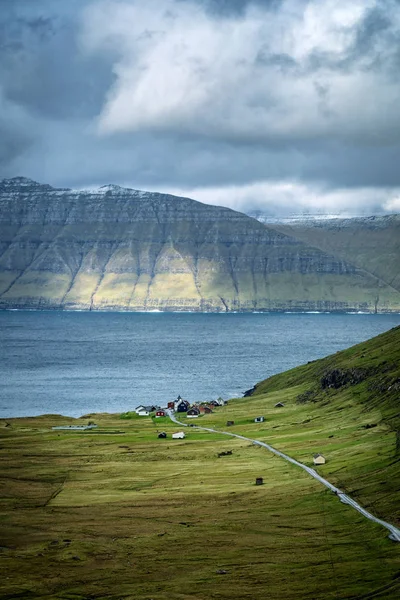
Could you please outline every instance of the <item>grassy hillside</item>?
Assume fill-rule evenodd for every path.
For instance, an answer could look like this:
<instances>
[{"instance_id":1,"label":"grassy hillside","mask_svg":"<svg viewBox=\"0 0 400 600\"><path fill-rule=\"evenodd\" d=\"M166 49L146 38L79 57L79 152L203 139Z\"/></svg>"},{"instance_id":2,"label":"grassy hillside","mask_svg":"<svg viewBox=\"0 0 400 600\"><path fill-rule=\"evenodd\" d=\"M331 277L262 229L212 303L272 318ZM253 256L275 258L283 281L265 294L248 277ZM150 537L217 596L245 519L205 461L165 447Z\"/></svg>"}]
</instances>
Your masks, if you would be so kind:
<instances>
[{"instance_id":1,"label":"grassy hillside","mask_svg":"<svg viewBox=\"0 0 400 600\"><path fill-rule=\"evenodd\" d=\"M215 419L216 426L223 427L231 412L235 422L232 432L238 429L252 437L266 441L306 464L312 464L312 454L320 452L326 456L328 462L319 469L331 482L347 491L375 514L396 524L400 523L400 326L346 350L272 377L257 384L248 398L238 400L224 408ZM253 424L252 419L258 412L266 418L263 424ZM283 402L284 408L274 407L278 402Z\"/></svg>"},{"instance_id":2,"label":"grassy hillside","mask_svg":"<svg viewBox=\"0 0 400 600\"><path fill-rule=\"evenodd\" d=\"M77 423L73 419L51 415L0 422L2 557L0 564L3 590L0 598L42 598L135 600L242 599L262 600L394 598L400 594L400 545L390 541L385 530L365 519L301 470L249 442L187 427L185 440L171 440L171 433L178 428L166 419L129 418L125 415L88 415L77 422L96 421L100 428L92 432L52 431L54 425ZM225 429L227 419L236 422L229 430L266 441L310 465L314 452L322 452L328 461L317 470L379 516L399 525L399 454L395 444L398 421L400 327L362 344L259 383L251 397L233 400L212 414L188 422ZM157 439L159 430L167 431L168 439ZM257 415L265 415L265 423L253 423ZM255 477L264 477L263 486L255 486ZM324 388L325 382L343 386ZM274 407L279 400L285 404L283 408ZM217 457L229 449L233 454Z\"/></svg>"}]
</instances>

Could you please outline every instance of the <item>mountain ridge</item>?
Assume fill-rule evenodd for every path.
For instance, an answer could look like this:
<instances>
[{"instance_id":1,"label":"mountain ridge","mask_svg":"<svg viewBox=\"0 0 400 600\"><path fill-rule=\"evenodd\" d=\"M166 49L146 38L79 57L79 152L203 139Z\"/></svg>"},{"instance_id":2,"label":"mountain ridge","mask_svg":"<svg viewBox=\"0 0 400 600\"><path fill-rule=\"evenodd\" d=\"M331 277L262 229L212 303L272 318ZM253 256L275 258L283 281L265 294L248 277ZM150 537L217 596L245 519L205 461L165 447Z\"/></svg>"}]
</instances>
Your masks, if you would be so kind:
<instances>
[{"instance_id":1,"label":"mountain ridge","mask_svg":"<svg viewBox=\"0 0 400 600\"><path fill-rule=\"evenodd\" d=\"M400 295L392 286L349 261L311 246L298 238L231 209L204 204L192 199L125 188L110 183L95 190L72 190L44 185L22 177L0 180L0 308L35 308L104 310L284 311L299 310L388 312L400 309Z\"/></svg>"}]
</instances>

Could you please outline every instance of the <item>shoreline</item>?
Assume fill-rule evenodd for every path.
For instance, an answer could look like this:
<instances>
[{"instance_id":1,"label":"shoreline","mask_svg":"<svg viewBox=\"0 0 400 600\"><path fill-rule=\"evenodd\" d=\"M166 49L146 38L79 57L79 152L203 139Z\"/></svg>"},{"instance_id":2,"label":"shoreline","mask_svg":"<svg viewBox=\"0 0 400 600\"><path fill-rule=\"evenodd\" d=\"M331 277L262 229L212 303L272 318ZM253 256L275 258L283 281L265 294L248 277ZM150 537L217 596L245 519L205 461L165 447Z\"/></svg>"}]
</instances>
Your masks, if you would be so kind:
<instances>
[{"instance_id":1,"label":"shoreline","mask_svg":"<svg viewBox=\"0 0 400 600\"><path fill-rule=\"evenodd\" d=\"M339 309L327 310L265 309L255 310L246 309L236 310L213 310L201 311L203 310L167 309L133 310L127 309L94 309L78 308L74 309L70 308L51 307L41 308L30 308L26 307L20 308L0 307L0 313L11 312L36 312L40 313L49 312L53 313L57 312L62 313L121 314L199 314L203 315L218 314L224 315L231 314L284 314L288 315L295 314L304 314L355 315L400 315L400 310L382 310L380 311L346 310Z\"/></svg>"}]
</instances>

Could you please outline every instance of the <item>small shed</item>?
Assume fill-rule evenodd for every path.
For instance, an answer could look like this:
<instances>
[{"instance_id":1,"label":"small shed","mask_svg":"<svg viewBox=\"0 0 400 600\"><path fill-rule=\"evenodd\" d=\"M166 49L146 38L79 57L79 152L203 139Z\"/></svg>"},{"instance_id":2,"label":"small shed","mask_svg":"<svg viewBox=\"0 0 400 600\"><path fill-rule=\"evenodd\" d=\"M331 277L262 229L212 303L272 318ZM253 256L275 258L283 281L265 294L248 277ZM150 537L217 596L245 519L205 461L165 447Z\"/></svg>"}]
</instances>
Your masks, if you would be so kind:
<instances>
[{"instance_id":1,"label":"small shed","mask_svg":"<svg viewBox=\"0 0 400 600\"><path fill-rule=\"evenodd\" d=\"M156 415L154 416L159 417L164 417L166 416L166 412L163 410L161 409L156 411Z\"/></svg>"},{"instance_id":2,"label":"small shed","mask_svg":"<svg viewBox=\"0 0 400 600\"><path fill-rule=\"evenodd\" d=\"M233 426L235 424L234 421L227 421L226 424L226 426Z\"/></svg>"},{"instance_id":3,"label":"small shed","mask_svg":"<svg viewBox=\"0 0 400 600\"><path fill-rule=\"evenodd\" d=\"M164 439L168 437L167 436L166 432L161 432L158 434L158 438L160 439Z\"/></svg>"},{"instance_id":4,"label":"small shed","mask_svg":"<svg viewBox=\"0 0 400 600\"><path fill-rule=\"evenodd\" d=\"M314 465L321 465L326 463L326 460L324 456L318 453L313 455L313 461Z\"/></svg>"},{"instance_id":5,"label":"small shed","mask_svg":"<svg viewBox=\"0 0 400 600\"><path fill-rule=\"evenodd\" d=\"M177 432L172 434L172 439L184 439L186 437L184 432L182 430L181 432Z\"/></svg>"},{"instance_id":6,"label":"small shed","mask_svg":"<svg viewBox=\"0 0 400 600\"><path fill-rule=\"evenodd\" d=\"M275 407L284 407L284 404L281 402L279 402L275 404Z\"/></svg>"},{"instance_id":7,"label":"small shed","mask_svg":"<svg viewBox=\"0 0 400 600\"><path fill-rule=\"evenodd\" d=\"M263 478L261 477L257 477L256 480L256 485L263 485Z\"/></svg>"},{"instance_id":8,"label":"small shed","mask_svg":"<svg viewBox=\"0 0 400 600\"><path fill-rule=\"evenodd\" d=\"M259 416L254 419L255 424L256 423L261 423L265 421L264 416Z\"/></svg>"}]
</instances>

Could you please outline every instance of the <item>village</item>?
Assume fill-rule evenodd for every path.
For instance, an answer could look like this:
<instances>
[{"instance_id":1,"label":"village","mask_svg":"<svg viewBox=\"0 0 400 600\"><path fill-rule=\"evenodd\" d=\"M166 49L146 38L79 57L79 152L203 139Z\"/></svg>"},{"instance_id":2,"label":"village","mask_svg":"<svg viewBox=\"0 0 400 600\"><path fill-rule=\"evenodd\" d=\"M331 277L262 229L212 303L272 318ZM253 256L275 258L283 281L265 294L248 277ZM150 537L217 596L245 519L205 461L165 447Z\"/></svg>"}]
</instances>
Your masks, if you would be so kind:
<instances>
[{"instance_id":1,"label":"village","mask_svg":"<svg viewBox=\"0 0 400 600\"><path fill-rule=\"evenodd\" d=\"M207 402L197 402L192 404L178 395L177 400L168 402L166 407L163 408L155 405L139 405L133 410L138 416L145 417L153 416L155 418L160 418L169 416L168 411L172 411L176 413L186 414L186 418L197 418L203 415L210 414L217 408L228 404L228 401L221 398ZM326 460L322 454L318 453L313 455L313 462L316 466L325 464ZM183 439L187 436L183 431L179 431L172 434L172 439ZM264 423L265 417L261 415L253 419L254 423ZM162 431L157 434L159 439L163 439L167 438L166 432ZM275 404L274 408L284 408L284 403L280 402ZM227 420L226 425L228 427L234 426L235 422L231 420ZM257 485L261 484L263 479L259 477Z\"/></svg>"}]
</instances>

